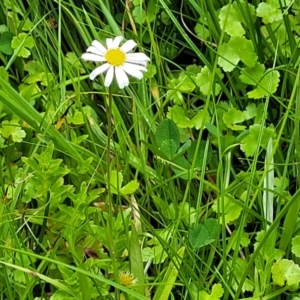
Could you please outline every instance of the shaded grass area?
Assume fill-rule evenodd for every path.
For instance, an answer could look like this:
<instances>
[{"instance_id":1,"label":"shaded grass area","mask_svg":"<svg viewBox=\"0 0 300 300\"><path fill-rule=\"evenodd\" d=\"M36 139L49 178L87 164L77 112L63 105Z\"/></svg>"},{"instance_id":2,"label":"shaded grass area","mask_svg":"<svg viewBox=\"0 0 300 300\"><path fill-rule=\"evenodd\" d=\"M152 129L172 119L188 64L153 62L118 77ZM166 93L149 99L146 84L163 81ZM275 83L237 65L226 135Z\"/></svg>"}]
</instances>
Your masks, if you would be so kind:
<instances>
[{"instance_id":1,"label":"shaded grass area","mask_svg":"<svg viewBox=\"0 0 300 300\"><path fill-rule=\"evenodd\" d=\"M0 294L3 299L253 299L297 299L299 288L299 179L299 34L300 22L299 1L174 1L160 0L115 2L111 1L6 1L0 4L0 109L1 113L0 142L1 167L0 244ZM115 83L111 87L112 95L111 117L108 109L109 95L101 77L93 82L87 77L96 65L79 58L95 38L104 43L105 39L119 35L136 40L138 51L146 53L152 59L141 82L131 78L131 86L121 91ZM107 143L110 136L110 152L107 157ZM112 133L107 127L111 121Z\"/></svg>"}]
</instances>

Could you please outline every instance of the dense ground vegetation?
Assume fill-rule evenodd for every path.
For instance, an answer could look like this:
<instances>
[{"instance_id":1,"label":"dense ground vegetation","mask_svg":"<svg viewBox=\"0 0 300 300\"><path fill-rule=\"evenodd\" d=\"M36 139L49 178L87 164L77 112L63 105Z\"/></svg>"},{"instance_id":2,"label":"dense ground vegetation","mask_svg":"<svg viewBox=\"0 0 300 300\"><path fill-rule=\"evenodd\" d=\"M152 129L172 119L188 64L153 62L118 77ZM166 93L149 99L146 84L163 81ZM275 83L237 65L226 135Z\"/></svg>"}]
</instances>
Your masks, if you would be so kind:
<instances>
[{"instance_id":1,"label":"dense ground vegetation","mask_svg":"<svg viewBox=\"0 0 300 300\"><path fill-rule=\"evenodd\" d=\"M300 0L201 0L121 0L69 0L2 0L0 7L0 299L40 300L97 299L206 299L300 299L300 239L299 235L300 183L300 10ZM145 53L151 60L142 80L130 79L130 86L120 90L115 81L109 89L103 86L103 75L91 82L89 75L97 64L80 59L93 40L105 43L105 39L121 35L137 42L137 51Z\"/></svg>"}]
</instances>

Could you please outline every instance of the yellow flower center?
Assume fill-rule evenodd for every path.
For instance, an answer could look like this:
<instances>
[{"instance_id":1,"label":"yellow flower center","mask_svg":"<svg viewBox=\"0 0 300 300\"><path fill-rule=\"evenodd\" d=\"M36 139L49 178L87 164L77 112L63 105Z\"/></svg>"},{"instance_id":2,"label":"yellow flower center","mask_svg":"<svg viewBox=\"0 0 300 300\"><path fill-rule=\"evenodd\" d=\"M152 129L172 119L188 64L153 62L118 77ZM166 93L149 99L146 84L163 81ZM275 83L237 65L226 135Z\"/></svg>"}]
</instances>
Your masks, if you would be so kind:
<instances>
[{"instance_id":1,"label":"yellow flower center","mask_svg":"<svg viewBox=\"0 0 300 300\"><path fill-rule=\"evenodd\" d=\"M128 287L129 287L135 284L136 281L134 277L131 273L127 272L122 272L119 274L119 278L121 285Z\"/></svg>"},{"instance_id":2,"label":"yellow flower center","mask_svg":"<svg viewBox=\"0 0 300 300\"><path fill-rule=\"evenodd\" d=\"M113 66L119 66L123 65L126 59L126 56L124 52L119 48L115 49L110 49L106 52L105 57L108 63Z\"/></svg>"}]
</instances>

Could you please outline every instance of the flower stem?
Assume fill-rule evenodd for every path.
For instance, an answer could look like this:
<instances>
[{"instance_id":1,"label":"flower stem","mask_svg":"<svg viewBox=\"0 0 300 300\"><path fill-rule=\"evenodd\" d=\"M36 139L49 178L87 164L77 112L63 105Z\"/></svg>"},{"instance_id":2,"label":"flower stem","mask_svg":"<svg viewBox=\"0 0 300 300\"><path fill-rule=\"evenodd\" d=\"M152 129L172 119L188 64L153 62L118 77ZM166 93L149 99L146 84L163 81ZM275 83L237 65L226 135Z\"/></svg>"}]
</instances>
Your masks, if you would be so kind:
<instances>
[{"instance_id":1,"label":"flower stem","mask_svg":"<svg viewBox=\"0 0 300 300\"><path fill-rule=\"evenodd\" d=\"M107 154L106 158L107 168L107 198L106 205L108 216L108 220L107 240L109 248L110 256L112 263L113 268L116 282L119 282L119 273L118 268L116 262L114 242L114 229L113 208L114 210L111 188L111 175L112 163L110 154L110 150L112 134L112 104L113 102L112 89L110 85L108 92L107 118ZM115 290L116 296L115 294L115 299L119 299L119 291L118 289Z\"/></svg>"}]
</instances>

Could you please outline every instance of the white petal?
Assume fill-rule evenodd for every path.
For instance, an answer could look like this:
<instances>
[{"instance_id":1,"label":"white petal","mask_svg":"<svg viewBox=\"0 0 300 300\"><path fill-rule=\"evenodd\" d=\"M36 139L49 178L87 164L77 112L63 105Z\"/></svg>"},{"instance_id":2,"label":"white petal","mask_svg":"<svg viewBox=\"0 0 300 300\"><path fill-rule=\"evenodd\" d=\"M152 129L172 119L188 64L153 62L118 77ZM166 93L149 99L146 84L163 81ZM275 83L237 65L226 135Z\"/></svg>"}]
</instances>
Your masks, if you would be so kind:
<instances>
[{"instance_id":1,"label":"white petal","mask_svg":"<svg viewBox=\"0 0 300 300\"><path fill-rule=\"evenodd\" d=\"M113 39L111 38L107 38L106 41L107 49L112 49L113 43Z\"/></svg>"},{"instance_id":2,"label":"white petal","mask_svg":"<svg viewBox=\"0 0 300 300\"><path fill-rule=\"evenodd\" d=\"M126 73L138 79L142 79L143 78L143 74L139 68L142 68L146 70L146 68L136 65L130 64L129 64L124 64L123 69Z\"/></svg>"},{"instance_id":3,"label":"white petal","mask_svg":"<svg viewBox=\"0 0 300 300\"><path fill-rule=\"evenodd\" d=\"M104 83L105 87L109 87L111 85L114 75L114 67L110 65L110 67L107 72L106 74L105 81Z\"/></svg>"},{"instance_id":4,"label":"white petal","mask_svg":"<svg viewBox=\"0 0 300 300\"><path fill-rule=\"evenodd\" d=\"M114 48L118 48L120 44L120 43L123 39L123 36L118 36L114 39L113 44L112 48L113 47Z\"/></svg>"},{"instance_id":5,"label":"white petal","mask_svg":"<svg viewBox=\"0 0 300 300\"><path fill-rule=\"evenodd\" d=\"M118 84L121 89L122 89L127 86L129 85L129 81L128 77L124 71L122 67L116 67L115 70L116 79Z\"/></svg>"},{"instance_id":6,"label":"white petal","mask_svg":"<svg viewBox=\"0 0 300 300\"><path fill-rule=\"evenodd\" d=\"M103 62L107 60L102 56L97 55L95 54L89 53L85 53L82 55L82 59L90 61L99 62Z\"/></svg>"},{"instance_id":7,"label":"white petal","mask_svg":"<svg viewBox=\"0 0 300 300\"><path fill-rule=\"evenodd\" d=\"M127 64L128 63L135 64L139 64L145 66L147 65L147 62L143 60L144 61L140 61L133 59L126 59Z\"/></svg>"},{"instance_id":8,"label":"white petal","mask_svg":"<svg viewBox=\"0 0 300 300\"><path fill-rule=\"evenodd\" d=\"M131 40L129 40L125 42L120 48L120 49L126 53L131 50L137 45L135 41Z\"/></svg>"},{"instance_id":9,"label":"white petal","mask_svg":"<svg viewBox=\"0 0 300 300\"><path fill-rule=\"evenodd\" d=\"M99 50L103 55L105 54L107 50L99 41L95 40L90 44Z\"/></svg>"},{"instance_id":10,"label":"white petal","mask_svg":"<svg viewBox=\"0 0 300 300\"><path fill-rule=\"evenodd\" d=\"M94 46L90 46L86 51L87 52L102 56L103 56L103 53L95 47Z\"/></svg>"},{"instance_id":11,"label":"white petal","mask_svg":"<svg viewBox=\"0 0 300 300\"><path fill-rule=\"evenodd\" d=\"M132 61L134 60L139 61L150 61L150 58L146 55L143 53L128 53L127 55L126 53L126 58L127 58Z\"/></svg>"},{"instance_id":12,"label":"white petal","mask_svg":"<svg viewBox=\"0 0 300 300\"><path fill-rule=\"evenodd\" d=\"M91 72L90 77L91 80L94 80L95 78L96 77L107 70L110 66L111 65L107 63L105 64L104 64L98 67Z\"/></svg>"},{"instance_id":13,"label":"white petal","mask_svg":"<svg viewBox=\"0 0 300 300\"><path fill-rule=\"evenodd\" d=\"M126 72L125 68L134 68L140 71L145 71L143 72L148 71L146 70L148 69L143 66L138 65L133 63L129 63L125 62L123 65L123 68Z\"/></svg>"}]
</instances>

